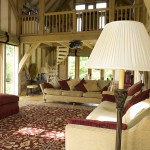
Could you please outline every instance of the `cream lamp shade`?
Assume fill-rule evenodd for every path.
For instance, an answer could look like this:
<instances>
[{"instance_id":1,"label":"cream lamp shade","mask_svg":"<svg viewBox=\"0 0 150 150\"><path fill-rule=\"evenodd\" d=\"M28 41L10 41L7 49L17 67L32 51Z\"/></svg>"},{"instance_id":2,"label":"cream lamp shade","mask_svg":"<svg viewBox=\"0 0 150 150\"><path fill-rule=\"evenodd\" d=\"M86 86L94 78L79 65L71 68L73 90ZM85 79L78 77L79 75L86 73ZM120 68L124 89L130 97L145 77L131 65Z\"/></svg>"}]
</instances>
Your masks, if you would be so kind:
<instances>
[{"instance_id":1,"label":"cream lamp shade","mask_svg":"<svg viewBox=\"0 0 150 150\"><path fill-rule=\"evenodd\" d=\"M126 21L116 21L106 24L96 43L96 44L91 54L87 63L87 68L104 69L117 69L121 70L120 72L120 76L119 78L124 76L124 70L131 70L146 71L150 71L150 37L147 32L145 27L143 26L145 25L140 22L134 21L130 21L124 20ZM119 80L119 89L123 89L124 87L124 80L120 79L122 80Z\"/></svg>"}]
</instances>

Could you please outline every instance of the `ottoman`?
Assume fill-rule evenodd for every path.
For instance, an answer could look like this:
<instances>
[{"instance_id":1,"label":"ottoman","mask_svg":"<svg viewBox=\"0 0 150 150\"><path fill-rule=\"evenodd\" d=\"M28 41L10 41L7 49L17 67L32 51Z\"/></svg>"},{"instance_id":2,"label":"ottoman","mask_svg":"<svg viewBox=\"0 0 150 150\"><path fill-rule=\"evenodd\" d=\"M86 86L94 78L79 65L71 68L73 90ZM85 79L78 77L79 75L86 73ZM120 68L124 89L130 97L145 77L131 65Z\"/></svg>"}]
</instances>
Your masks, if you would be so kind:
<instances>
[{"instance_id":1,"label":"ottoman","mask_svg":"<svg viewBox=\"0 0 150 150\"><path fill-rule=\"evenodd\" d=\"M10 116L19 112L19 107L18 105L19 97L15 95L7 94L0 94L0 119Z\"/></svg>"}]
</instances>

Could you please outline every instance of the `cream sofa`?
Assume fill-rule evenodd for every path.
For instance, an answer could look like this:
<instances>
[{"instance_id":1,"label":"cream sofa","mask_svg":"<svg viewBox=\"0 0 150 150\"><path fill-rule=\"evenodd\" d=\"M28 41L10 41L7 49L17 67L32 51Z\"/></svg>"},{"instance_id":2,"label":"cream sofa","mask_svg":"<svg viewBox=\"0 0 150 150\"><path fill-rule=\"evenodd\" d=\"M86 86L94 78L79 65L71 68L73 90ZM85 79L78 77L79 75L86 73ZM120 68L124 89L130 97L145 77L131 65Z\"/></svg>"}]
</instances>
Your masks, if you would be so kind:
<instances>
[{"instance_id":1,"label":"cream sofa","mask_svg":"<svg viewBox=\"0 0 150 150\"><path fill-rule=\"evenodd\" d=\"M109 86L110 82L111 81L99 80L86 80L86 83L84 85L87 90L86 92L85 92L78 90L75 89L75 85L79 83L81 81L79 80L69 80L67 81L69 88L69 90L62 90L58 82L56 87L53 82L50 83L53 83L54 88L44 88L44 83L40 84L41 89L43 94L43 98L45 102L48 101L61 101L66 102L83 103L90 103L99 104L101 101L102 97L101 90Z\"/></svg>"},{"instance_id":2,"label":"cream sofa","mask_svg":"<svg viewBox=\"0 0 150 150\"><path fill-rule=\"evenodd\" d=\"M127 124L127 129L122 131L122 146L121 150L149 150L150 148L149 140L150 138L150 99L146 99L146 100L140 102L130 107L125 114L122 119L124 124ZM89 126L78 123L70 123L66 125L65 133L66 143L66 150L115 150L116 130L114 129L110 129L106 128ZM107 121L116 122L116 104L108 101L104 101L90 113L85 120L88 121L88 120L92 120Z\"/></svg>"}]
</instances>

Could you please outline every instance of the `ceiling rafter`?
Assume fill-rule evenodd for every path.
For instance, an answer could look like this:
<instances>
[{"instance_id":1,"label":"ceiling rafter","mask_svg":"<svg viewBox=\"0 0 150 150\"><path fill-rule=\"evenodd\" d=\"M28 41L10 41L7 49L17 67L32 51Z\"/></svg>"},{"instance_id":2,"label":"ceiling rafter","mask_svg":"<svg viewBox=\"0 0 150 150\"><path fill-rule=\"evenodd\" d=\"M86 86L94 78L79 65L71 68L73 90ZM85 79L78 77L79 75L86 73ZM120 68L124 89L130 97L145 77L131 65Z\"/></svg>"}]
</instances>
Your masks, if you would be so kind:
<instances>
[{"instance_id":1,"label":"ceiling rafter","mask_svg":"<svg viewBox=\"0 0 150 150\"><path fill-rule=\"evenodd\" d=\"M18 12L16 8L16 6L14 2L14 0L8 0L9 3L12 9L17 20L19 19L18 16Z\"/></svg>"}]
</instances>

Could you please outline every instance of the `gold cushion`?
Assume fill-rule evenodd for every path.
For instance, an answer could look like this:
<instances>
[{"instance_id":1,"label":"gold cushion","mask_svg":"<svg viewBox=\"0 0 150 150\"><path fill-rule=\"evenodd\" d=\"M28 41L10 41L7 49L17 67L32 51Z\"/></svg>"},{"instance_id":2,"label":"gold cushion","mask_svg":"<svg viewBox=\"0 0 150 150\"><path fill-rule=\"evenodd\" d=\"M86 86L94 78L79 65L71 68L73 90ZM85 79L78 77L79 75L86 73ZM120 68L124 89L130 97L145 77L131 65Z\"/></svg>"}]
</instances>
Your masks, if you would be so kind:
<instances>
[{"instance_id":1,"label":"gold cushion","mask_svg":"<svg viewBox=\"0 0 150 150\"><path fill-rule=\"evenodd\" d=\"M69 86L70 90L75 90L75 86L79 83L79 80L69 80L71 81L67 81L67 82Z\"/></svg>"},{"instance_id":2,"label":"gold cushion","mask_svg":"<svg viewBox=\"0 0 150 150\"><path fill-rule=\"evenodd\" d=\"M93 92L100 91L100 88L99 88L96 80L87 80L85 84L84 85L87 91L89 92Z\"/></svg>"}]
</instances>

